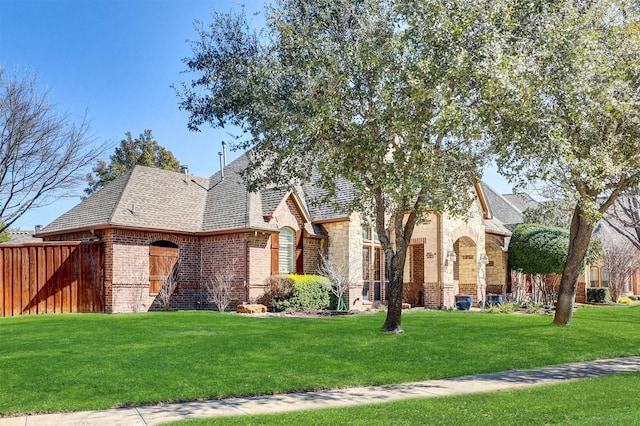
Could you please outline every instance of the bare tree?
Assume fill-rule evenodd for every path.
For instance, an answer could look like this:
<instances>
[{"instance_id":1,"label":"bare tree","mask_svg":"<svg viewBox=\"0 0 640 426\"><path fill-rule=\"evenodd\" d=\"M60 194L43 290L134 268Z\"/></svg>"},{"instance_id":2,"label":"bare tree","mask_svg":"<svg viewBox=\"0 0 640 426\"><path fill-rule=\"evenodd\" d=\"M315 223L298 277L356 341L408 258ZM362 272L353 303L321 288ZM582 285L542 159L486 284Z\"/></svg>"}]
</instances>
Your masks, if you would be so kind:
<instances>
[{"instance_id":1,"label":"bare tree","mask_svg":"<svg viewBox=\"0 0 640 426\"><path fill-rule=\"evenodd\" d=\"M601 236L603 248L602 261L603 259L603 266L607 268L609 272L609 287L612 300L616 303L626 290L631 275L640 269L640 252L628 239L609 228L604 228L601 232Z\"/></svg>"},{"instance_id":2,"label":"bare tree","mask_svg":"<svg viewBox=\"0 0 640 426\"><path fill-rule=\"evenodd\" d=\"M528 300L527 288L526 281L526 275L520 271L515 270L511 270L512 293L511 294L512 299L518 302L524 302Z\"/></svg>"},{"instance_id":3,"label":"bare tree","mask_svg":"<svg viewBox=\"0 0 640 426\"><path fill-rule=\"evenodd\" d=\"M237 259L235 259L220 268L210 277L204 281L205 291L207 302L213 303L220 312L225 311L231 302L233 297L234 283L236 279L236 274L238 263Z\"/></svg>"},{"instance_id":4,"label":"bare tree","mask_svg":"<svg viewBox=\"0 0 640 426\"><path fill-rule=\"evenodd\" d=\"M635 186L619 197L608 213L604 217L608 224L623 236L627 238L637 249L640 249L640 186Z\"/></svg>"},{"instance_id":5,"label":"bare tree","mask_svg":"<svg viewBox=\"0 0 640 426\"><path fill-rule=\"evenodd\" d=\"M321 262L318 270L318 274L327 278L328 278L331 283L331 294L335 297L336 303L336 311L347 310L347 308L344 304L344 295L348 289L352 286L349 276L350 265L345 261L339 262L333 261L323 254L321 256Z\"/></svg>"},{"instance_id":6,"label":"bare tree","mask_svg":"<svg viewBox=\"0 0 640 426\"><path fill-rule=\"evenodd\" d=\"M178 266L176 262L173 266L168 273L163 285L160 289L155 299L163 310L169 310L172 296L176 289L178 285ZM164 262L169 266L169 262L173 262L170 259Z\"/></svg>"},{"instance_id":7,"label":"bare tree","mask_svg":"<svg viewBox=\"0 0 640 426\"><path fill-rule=\"evenodd\" d=\"M37 80L30 72L23 76L17 75L7 75L0 67L0 232L9 227L28 210L46 205L65 195L72 193L85 181L86 168L97 160L104 152L105 147L97 145L89 133L89 124L86 116L78 123L72 121L68 115L58 113L54 105L49 102L46 92L40 92L37 87Z\"/></svg>"},{"instance_id":8,"label":"bare tree","mask_svg":"<svg viewBox=\"0 0 640 426\"><path fill-rule=\"evenodd\" d=\"M553 305L557 299L558 293L558 289L561 276L557 274L531 274L532 292L532 298L534 302L542 303L545 305Z\"/></svg>"}]
</instances>

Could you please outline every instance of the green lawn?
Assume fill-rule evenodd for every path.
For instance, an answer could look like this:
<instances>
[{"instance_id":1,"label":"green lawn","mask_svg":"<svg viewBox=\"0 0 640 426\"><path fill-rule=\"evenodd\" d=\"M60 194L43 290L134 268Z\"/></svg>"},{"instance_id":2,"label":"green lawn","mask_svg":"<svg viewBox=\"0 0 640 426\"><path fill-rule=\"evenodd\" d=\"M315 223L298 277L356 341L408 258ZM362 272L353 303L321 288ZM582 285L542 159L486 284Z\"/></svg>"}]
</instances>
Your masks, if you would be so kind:
<instances>
[{"instance_id":1,"label":"green lawn","mask_svg":"<svg viewBox=\"0 0 640 426\"><path fill-rule=\"evenodd\" d=\"M176 401L363 385L404 382L500 371L515 368L523 369L581 360L640 354L640 337L636 329L640 323L640 306L622 307L581 308L574 314L573 326L555 327L550 316L508 315L467 312L411 311L403 315L404 334L397 335L381 334L384 313L316 319L272 317L253 317L207 312L180 312L121 315L88 314L33 316L0 319L0 415L55 411L98 409L164 401Z\"/></svg>"},{"instance_id":2,"label":"green lawn","mask_svg":"<svg viewBox=\"0 0 640 426\"><path fill-rule=\"evenodd\" d=\"M640 406L636 400L640 373L632 373L554 385L535 387L521 390L428 399L406 400L390 403L359 406L346 408L304 411L272 415L225 417L175 423L187 426L216 425L307 425L398 425L569 425L598 425L605 426L638 424L640 417Z\"/></svg>"}]
</instances>

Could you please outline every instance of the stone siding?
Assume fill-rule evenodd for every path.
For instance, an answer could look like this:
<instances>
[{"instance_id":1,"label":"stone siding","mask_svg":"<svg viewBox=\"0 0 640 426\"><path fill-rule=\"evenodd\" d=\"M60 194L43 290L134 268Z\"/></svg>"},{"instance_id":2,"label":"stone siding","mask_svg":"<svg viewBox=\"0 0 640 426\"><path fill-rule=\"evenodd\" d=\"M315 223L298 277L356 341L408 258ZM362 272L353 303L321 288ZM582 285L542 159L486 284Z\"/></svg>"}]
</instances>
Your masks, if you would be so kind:
<instances>
[{"instance_id":1,"label":"stone siding","mask_svg":"<svg viewBox=\"0 0 640 426\"><path fill-rule=\"evenodd\" d=\"M358 213L353 213L348 221L333 222L322 224L328 235L328 241L327 254L329 261L335 262L339 265L347 266L349 270L349 278L351 285L345 298L345 302L349 310L361 310L365 308L362 298L362 284L363 280L362 271L362 249L363 245L362 232L362 222Z\"/></svg>"}]
</instances>

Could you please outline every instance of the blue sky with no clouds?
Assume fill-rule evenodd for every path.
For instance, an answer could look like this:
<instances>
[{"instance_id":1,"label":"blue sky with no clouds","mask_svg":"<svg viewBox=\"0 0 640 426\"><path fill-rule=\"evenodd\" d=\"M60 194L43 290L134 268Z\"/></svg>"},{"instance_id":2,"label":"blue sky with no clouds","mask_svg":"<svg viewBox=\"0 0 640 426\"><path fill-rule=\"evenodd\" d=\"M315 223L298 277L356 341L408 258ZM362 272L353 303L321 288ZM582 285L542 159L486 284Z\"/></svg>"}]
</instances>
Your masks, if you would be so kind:
<instances>
[{"instance_id":1,"label":"blue sky with no clouds","mask_svg":"<svg viewBox=\"0 0 640 426\"><path fill-rule=\"evenodd\" d=\"M211 21L211 10L230 11L243 3L249 14L264 9L262 0L0 0L0 66L6 70L29 69L37 75L43 88L48 90L50 100L62 111L78 119L86 113L90 119L92 133L105 144L117 145L128 130L135 136L150 128L157 141L168 149L197 176L209 176L217 171L221 140L229 139L227 130L204 127L202 133L187 130L188 113L178 110L178 100L170 85L189 79L180 72L186 69L181 59L192 55L187 39L195 39L194 20ZM81 201L78 194L70 194L68 198L26 214L14 226L29 230L38 224L45 225ZM509 192L509 186L491 171L485 179L500 192ZM231 152L230 159L239 155Z\"/></svg>"}]
</instances>

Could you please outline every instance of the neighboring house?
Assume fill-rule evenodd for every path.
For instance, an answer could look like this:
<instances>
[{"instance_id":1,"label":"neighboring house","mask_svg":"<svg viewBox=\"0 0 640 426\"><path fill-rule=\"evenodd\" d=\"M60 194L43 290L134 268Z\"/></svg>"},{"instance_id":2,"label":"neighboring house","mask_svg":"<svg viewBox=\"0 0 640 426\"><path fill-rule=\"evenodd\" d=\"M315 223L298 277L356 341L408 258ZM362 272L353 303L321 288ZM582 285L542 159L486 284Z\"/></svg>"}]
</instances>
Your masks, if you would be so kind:
<instances>
[{"instance_id":1,"label":"neighboring house","mask_svg":"<svg viewBox=\"0 0 640 426\"><path fill-rule=\"evenodd\" d=\"M318 192L311 183L292 191L281 188L270 188L249 194L240 175L248 163L247 156L242 156L208 179L139 166L119 177L35 234L47 241L82 240L100 240L104 246L105 309L110 313L153 309L166 277L173 271L177 273L178 287L172 298L172 307L190 309L211 307L202 288L213 275L231 270L235 276L233 303L257 301L267 290L267 280L270 276L291 273L315 273L324 253L332 262L346 262L352 284L346 299L350 309L362 310L384 304L387 297L384 256L375 232L357 213L343 212L326 205L316 206L308 201L317 197ZM405 269L406 299L414 305L436 308L453 306L456 293L472 294L476 304L485 299L487 293L504 293L507 274L506 238L511 234L492 214L481 185L475 185L476 199L464 220L446 215L431 215L415 228ZM338 202L351 199L349 188L346 184L336 195Z\"/></svg>"},{"instance_id":2,"label":"neighboring house","mask_svg":"<svg viewBox=\"0 0 640 426\"><path fill-rule=\"evenodd\" d=\"M15 244L32 243L37 242L41 242L43 238L37 238L32 235L40 229L35 231L31 231L19 229L14 229L10 228L5 231L11 239L5 243Z\"/></svg>"},{"instance_id":3,"label":"neighboring house","mask_svg":"<svg viewBox=\"0 0 640 426\"><path fill-rule=\"evenodd\" d=\"M603 244L607 244L608 238L613 240L614 248L608 255L612 258L608 260L615 270L610 271L604 258L602 257L592 264L586 266L585 270L580 279L588 283L590 287L610 287L612 278L611 274L623 274L624 286L622 290L622 294L640 294L640 260L640 250L632 245L615 247L616 241L625 241L625 236L620 233L625 231L625 227L613 227L605 221L601 221L594 231L594 236L600 239ZM637 270L633 271L633 262L637 264ZM633 234L628 236L634 238Z\"/></svg>"},{"instance_id":4,"label":"neighboring house","mask_svg":"<svg viewBox=\"0 0 640 426\"><path fill-rule=\"evenodd\" d=\"M527 194L522 193L514 194L500 194L485 183L481 184L495 218L502 222L511 232L520 223L524 222L524 213L527 209L539 207L539 203ZM583 293L586 287L609 287L610 273L601 259L591 265L587 265L584 272L579 276L579 292L577 300L581 301L586 297ZM630 238L634 238L635 229L631 229L620 222L614 227L603 221L599 225L593 233L603 239L615 237L623 232L628 232ZM640 294L640 272L635 272L628 276L626 293ZM511 281L506 292L511 293ZM629 253L638 258L638 253ZM531 292L530 283L526 291Z\"/></svg>"}]
</instances>

